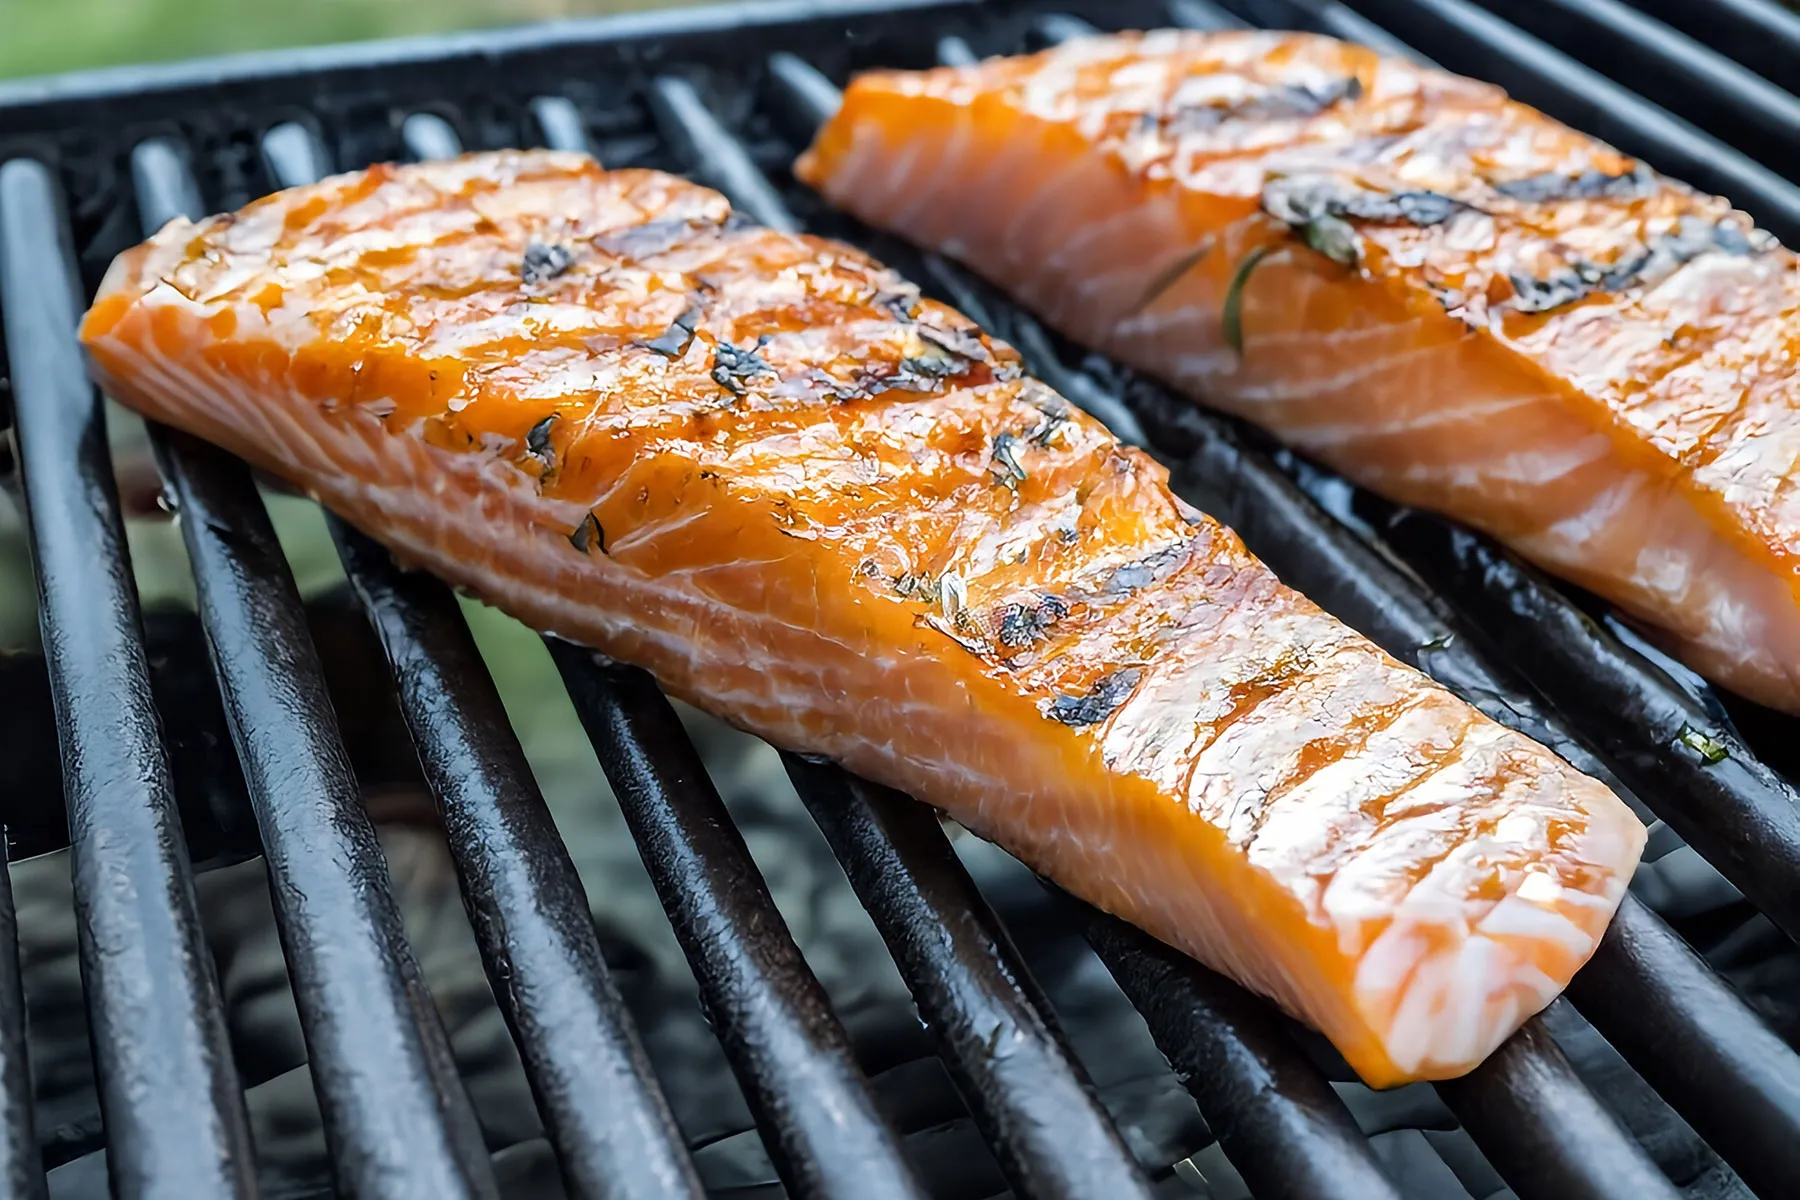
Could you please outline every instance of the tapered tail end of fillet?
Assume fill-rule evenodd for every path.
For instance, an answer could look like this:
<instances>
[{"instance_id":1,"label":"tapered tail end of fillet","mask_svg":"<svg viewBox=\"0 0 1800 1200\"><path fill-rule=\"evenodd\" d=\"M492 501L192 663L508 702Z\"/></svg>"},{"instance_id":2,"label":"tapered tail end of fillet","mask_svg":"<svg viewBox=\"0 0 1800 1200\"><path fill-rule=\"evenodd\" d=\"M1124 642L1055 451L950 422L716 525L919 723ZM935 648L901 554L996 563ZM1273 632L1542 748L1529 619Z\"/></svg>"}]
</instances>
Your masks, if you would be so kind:
<instances>
[{"instance_id":1,"label":"tapered tail end of fillet","mask_svg":"<svg viewBox=\"0 0 1800 1200\"><path fill-rule=\"evenodd\" d=\"M1358 955L1351 993L1362 1032L1336 1031L1333 1040L1364 1082L1374 1088L1457 1078L1474 1069L1530 1019L1556 999L1591 958L1624 899L1648 837L1646 828L1621 803L1612 818L1596 820L1583 835L1578 866L1571 865L1562 876L1531 870L1482 912L1419 889Z\"/></svg>"}]
</instances>

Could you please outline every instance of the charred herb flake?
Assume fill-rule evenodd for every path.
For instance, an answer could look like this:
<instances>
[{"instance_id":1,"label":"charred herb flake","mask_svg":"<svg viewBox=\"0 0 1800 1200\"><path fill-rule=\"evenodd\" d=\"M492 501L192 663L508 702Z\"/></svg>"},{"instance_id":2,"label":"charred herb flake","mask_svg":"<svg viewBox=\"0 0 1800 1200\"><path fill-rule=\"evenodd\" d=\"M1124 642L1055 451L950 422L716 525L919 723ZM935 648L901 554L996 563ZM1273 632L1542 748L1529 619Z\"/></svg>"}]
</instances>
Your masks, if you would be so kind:
<instances>
[{"instance_id":1,"label":"charred herb flake","mask_svg":"<svg viewBox=\"0 0 1800 1200\"><path fill-rule=\"evenodd\" d=\"M999 468L1005 482L1011 487L1027 479L1027 472L1018 457L1018 449L1021 439L1011 433L1001 433L994 438L992 457L993 461Z\"/></svg>"},{"instance_id":2,"label":"charred herb flake","mask_svg":"<svg viewBox=\"0 0 1800 1200\"><path fill-rule=\"evenodd\" d=\"M673 361L684 356L691 342L701 315L701 309L697 306L691 306L674 320L665 332L657 337L641 343L645 347Z\"/></svg>"},{"instance_id":3,"label":"charred herb flake","mask_svg":"<svg viewBox=\"0 0 1800 1200\"><path fill-rule=\"evenodd\" d=\"M701 230L712 231L721 228L717 222L707 221L696 222L685 218L667 218L632 226L595 238L592 244L602 252L622 258L639 259L666 252L682 242L691 234Z\"/></svg>"},{"instance_id":4,"label":"charred herb flake","mask_svg":"<svg viewBox=\"0 0 1800 1200\"><path fill-rule=\"evenodd\" d=\"M1204 103L1182 106L1167 114L1163 121L1174 131L1214 128L1229 120L1268 120L1301 118L1314 116L1339 103L1358 99L1363 93L1363 85L1357 75L1338 77L1321 85L1291 84L1272 87L1250 98L1227 103Z\"/></svg>"},{"instance_id":5,"label":"charred herb flake","mask_svg":"<svg viewBox=\"0 0 1800 1200\"><path fill-rule=\"evenodd\" d=\"M969 361L984 362L988 356L985 348L978 337L970 333L954 330L946 330L927 324L919 324L916 329L922 339Z\"/></svg>"},{"instance_id":6,"label":"charred herb flake","mask_svg":"<svg viewBox=\"0 0 1800 1200\"><path fill-rule=\"evenodd\" d=\"M1369 223L1408 224L1423 228L1440 224L1467 206L1449 196L1429 191L1377 192L1354 187L1332 176L1301 175L1276 177L1266 182L1261 195L1262 208L1267 214L1297 230L1324 217L1349 218Z\"/></svg>"},{"instance_id":7,"label":"charred herb flake","mask_svg":"<svg viewBox=\"0 0 1800 1200\"><path fill-rule=\"evenodd\" d=\"M1074 410L1069 402L1047 385L1035 379L1026 379L1022 384L1018 393L1018 398L1041 413L1044 419L1030 436L1030 440L1036 445L1047 446L1053 440L1057 430L1070 421Z\"/></svg>"},{"instance_id":8,"label":"charred herb flake","mask_svg":"<svg viewBox=\"0 0 1800 1200\"><path fill-rule=\"evenodd\" d=\"M1646 165L1638 164L1628 172L1612 175L1592 169L1573 175L1553 171L1494 184L1495 190L1506 197L1526 203L1546 203L1565 200L1607 198L1628 199L1644 196L1654 187L1654 175Z\"/></svg>"},{"instance_id":9,"label":"charred herb flake","mask_svg":"<svg viewBox=\"0 0 1800 1200\"><path fill-rule=\"evenodd\" d=\"M1066 602L1056 595L1046 594L1033 606L1017 603L1008 604L1003 610L998 637L1003 645L1015 648L1026 647L1047 636L1049 628L1068 615L1069 608Z\"/></svg>"},{"instance_id":10,"label":"charred herb flake","mask_svg":"<svg viewBox=\"0 0 1800 1200\"><path fill-rule=\"evenodd\" d=\"M524 283L530 287L560 276L572 266L575 260L573 252L566 246L533 242L526 245L521 272Z\"/></svg>"},{"instance_id":11,"label":"charred herb flake","mask_svg":"<svg viewBox=\"0 0 1800 1200\"><path fill-rule=\"evenodd\" d=\"M945 620L955 627L963 614L967 600L966 584L956 571L948 571L940 578L937 585L937 596Z\"/></svg>"},{"instance_id":12,"label":"charred herb flake","mask_svg":"<svg viewBox=\"0 0 1800 1200\"><path fill-rule=\"evenodd\" d=\"M1102 585L1102 591L1108 594L1128 593L1146 586L1164 577L1186 560L1188 547L1184 544L1159 550L1141 559L1115 569Z\"/></svg>"},{"instance_id":13,"label":"charred herb flake","mask_svg":"<svg viewBox=\"0 0 1800 1200\"><path fill-rule=\"evenodd\" d=\"M881 290L876 293L871 302L874 306L885 309L900 323L911 323L914 319L914 313L918 303L918 294L916 290Z\"/></svg>"},{"instance_id":14,"label":"charred herb flake","mask_svg":"<svg viewBox=\"0 0 1800 1200\"><path fill-rule=\"evenodd\" d=\"M1738 257L1752 255L1771 243L1767 235L1756 229L1747 234L1730 221L1713 223L1691 216L1680 219L1675 232L1658 235L1612 264L1603 265L1580 259L1541 278L1519 271L1507 275L1514 291L1513 309L1526 313L1548 312L1596 293L1615 293L1656 282L1711 250Z\"/></svg>"},{"instance_id":15,"label":"charred herb flake","mask_svg":"<svg viewBox=\"0 0 1800 1200\"><path fill-rule=\"evenodd\" d=\"M1103 721L1125 702L1137 685L1142 673L1139 668L1126 668L1101 677L1086 694L1079 696L1064 695L1055 697L1046 708L1046 715L1068 726L1077 728L1089 726Z\"/></svg>"},{"instance_id":16,"label":"charred herb flake","mask_svg":"<svg viewBox=\"0 0 1800 1200\"><path fill-rule=\"evenodd\" d=\"M552 413L533 425L526 433L526 448L528 453L549 465L552 458L552 449L550 441L550 430L559 419L559 414Z\"/></svg>"},{"instance_id":17,"label":"charred herb flake","mask_svg":"<svg viewBox=\"0 0 1800 1200\"><path fill-rule=\"evenodd\" d=\"M603 554L608 552L605 542L605 533L596 515L591 511L568 537L574 548L584 554L590 553L594 549L599 549Z\"/></svg>"},{"instance_id":18,"label":"charred herb flake","mask_svg":"<svg viewBox=\"0 0 1800 1200\"><path fill-rule=\"evenodd\" d=\"M714 380L737 396L748 394L743 382L760 374L773 374L773 367L757 352L771 340L770 335L762 335L754 347L741 348L722 340L715 346L715 364L711 374Z\"/></svg>"}]
</instances>

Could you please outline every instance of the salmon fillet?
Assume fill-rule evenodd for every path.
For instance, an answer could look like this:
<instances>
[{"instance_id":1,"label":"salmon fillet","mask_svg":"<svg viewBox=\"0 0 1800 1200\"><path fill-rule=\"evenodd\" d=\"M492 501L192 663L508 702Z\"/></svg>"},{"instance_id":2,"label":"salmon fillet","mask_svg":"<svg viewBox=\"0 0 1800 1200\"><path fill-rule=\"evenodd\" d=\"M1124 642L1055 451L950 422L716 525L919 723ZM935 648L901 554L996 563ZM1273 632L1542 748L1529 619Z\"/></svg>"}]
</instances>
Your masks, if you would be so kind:
<instances>
[{"instance_id":1,"label":"salmon fillet","mask_svg":"<svg viewBox=\"0 0 1800 1200\"><path fill-rule=\"evenodd\" d=\"M797 173L860 218L956 256L1013 293L1065 334L1259 425L1372 491L1461 519L1654 626L1669 648L1710 679L1763 703L1800 713L1800 375L1800 273L1794 256L1721 199L1699 194L1481 84L1317 35L1160 31L1080 39L1036 55L915 73L882 72L856 79Z\"/></svg>"},{"instance_id":2,"label":"salmon fillet","mask_svg":"<svg viewBox=\"0 0 1800 1200\"><path fill-rule=\"evenodd\" d=\"M1285 588L1227 530L1174 497L1163 468L1022 372L1017 354L850 246L741 224L721 195L680 179L552 152L507 152L351 174L278 194L197 225L178 220L115 261L81 330L99 378L117 399L285 477L394 550L532 625L649 669L673 694L786 748L830 757L938 807L1072 891L1237 978L1324 1032L1374 1084L1463 1073L1558 992L1589 955L1621 898L1646 832L1619 799L1530 740L1490 721Z\"/></svg>"}]
</instances>

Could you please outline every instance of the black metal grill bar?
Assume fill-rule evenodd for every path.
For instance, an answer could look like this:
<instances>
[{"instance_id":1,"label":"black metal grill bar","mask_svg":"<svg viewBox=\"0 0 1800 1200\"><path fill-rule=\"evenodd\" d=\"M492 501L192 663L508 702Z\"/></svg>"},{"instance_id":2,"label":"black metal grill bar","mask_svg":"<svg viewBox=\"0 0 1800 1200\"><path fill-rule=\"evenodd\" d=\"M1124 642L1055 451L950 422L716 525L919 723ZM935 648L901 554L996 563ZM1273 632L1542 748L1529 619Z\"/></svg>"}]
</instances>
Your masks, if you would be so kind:
<instances>
[{"instance_id":1,"label":"black metal grill bar","mask_svg":"<svg viewBox=\"0 0 1800 1200\"><path fill-rule=\"evenodd\" d=\"M431 789L437 795L465 901L497 1001L520 1049L527 1076L572 1194L585 1197L656 1198L703 1194L698 1177L601 953L584 890L540 794L476 646L448 588L430 576L398 571L387 551L333 519L333 530L347 572L376 627L400 688L402 707Z\"/></svg>"},{"instance_id":2,"label":"black metal grill bar","mask_svg":"<svg viewBox=\"0 0 1800 1200\"><path fill-rule=\"evenodd\" d=\"M9 872L0 861L0 1120L6 1123L0 1138L0 1195L10 1200L41 1200L46 1194L46 1180L36 1135L32 1083L25 1038L25 1008L19 962L17 920Z\"/></svg>"},{"instance_id":3,"label":"black metal grill bar","mask_svg":"<svg viewBox=\"0 0 1800 1200\"><path fill-rule=\"evenodd\" d=\"M1715 0L1703 5L1687 0L1634 0L1634 6L1650 13L1773 80L1791 79L1795 63L1800 61L1800 14L1771 0Z\"/></svg>"},{"instance_id":4,"label":"black metal grill bar","mask_svg":"<svg viewBox=\"0 0 1800 1200\"><path fill-rule=\"evenodd\" d=\"M849 1038L788 930L746 846L673 709L646 672L606 663L565 641L545 639L614 791L649 874L696 976L702 1003L759 1123L772 1162L792 1192L805 1197L865 1196L872 1200L913 1200L923 1194L855 1061ZM418 113L404 127L409 151L460 152L460 139L442 119ZM555 149L585 152L591 149L580 121L569 122L552 98L537 105L541 128Z\"/></svg>"},{"instance_id":5,"label":"black metal grill bar","mask_svg":"<svg viewBox=\"0 0 1800 1200\"><path fill-rule=\"evenodd\" d=\"M460 136L453 126L442 117L432 113L413 113L402 122L402 143L407 154L419 161L454 158L464 152ZM580 134L585 142L585 132Z\"/></svg>"},{"instance_id":6,"label":"black metal grill bar","mask_svg":"<svg viewBox=\"0 0 1800 1200\"><path fill-rule=\"evenodd\" d=\"M1292 0L1305 13L1316 30L1369 48L1385 55L1406 59L1423 66L1436 67L1436 63L1414 48L1337 0Z\"/></svg>"},{"instance_id":7,"label":"black metal grill bar","mask_svg":"<svg viewBox=\"0 0 1800 1200\"><path fill-rule=\"evenodd\" d=\"M788 773L884 938L954 1079L1019 1196L1148 1197L1151 1190L1064 1042L1045 999L1025 970L1001 925L957 858L932 811L911 799L856 779L840 769L786 756Z\"/></svg>"},{"instance_id":8,"label":"black metal grill bar","mask_svg":"<svg viewBox=\"0 0 1800 1200\"><path fill-rule=\"evenodd\" d=\"M585 1197L650 1198L701 1194L701 1184L599 947L586 895L450 588L425 574L401 572L386 551L335 518L328 518L346 571L374 625L393 670L403 713L442 818L466 905L496 1000L520 1049L525 1071L565 1178L574 1194ZM275 186L292 188L324 175L324 154L307 129L290 123L273 129L263 138L264 158Z\"/></svg>"},{"instance_id":9,"label":"black metal grill bar","mask_svg":"<svg viewBox=\"0 0 1800 1200\"><path fill-rule=\"evenodd\" d=\"M1790 175L1795 154L1800 151L1800 98L1667 25L1615 0L1548 0L1528 5L1483 3L1530 32L1574 49L1578 57L1654 102L1678 109L1686 119L1743 149L1747 154L1778 170L1787 164ZM1792 83L1794 67L1785 76Z\"/></svg>"},{"instance_id":10,"label":"black metal grill bar","mask_svg":"<svg viewBox=\"0 0 1800 1200\"><path fill-rule=\"evenodd\" d=\"M1352 0L1353 7L1387 30L1405 29L1407 40L1453 70L1464 70L1503 86L1518 99L1557 115L1561 120L1604 139L1692 185L1730 196L1787 244L1800 246L1800 190L1772 171L1633 92L1467 0Z\"/></svg>"},{"instance_id":11,"label":"black metal grill bar","mask_svg":"<svg viewBox=\"0 0 1800 1200\"><path fill-rule=\"evenodd\" d=\"M1084 935L1147 1023L1155 1041L1194 1098L1224 1152L1258 1200L1397 1200L1398 1195L1336 1091L1290 1038L1279 1017L1266 1002L1129 925L1076 901L1068 908L1082 922Z\"/></svg>"},{"instance_id":12,"label":"black metal grill bar","mask_svg":"<svg viewBox=\"0 0 1800 1200\"><path fill-rule=\"evenodd\" d=\"M1166 7L1172 22L1177 25L1195 30L1214 31L1248 28L1249 24L1210 0L1168 0Z\"/></svg>"},{"instance_id":13,"label":"black metal grill bar","mask_svg":"<svg viewBox=\"0 0 1800 1200\"><path fill-rule=\"evenodd\" d=\"M339 1187L352 1195L497 1196L496 1186L477 1120L458 1076L437 1011L414 961L389 887L387 865L347 758L294 581L246 466L192 436L152 427L151 442L176 510L194 573L202 622L263 843L277 919ZM132 174L146 236L177 215L197 219L205 210L179 150L168 141L151 139L132 152Z\"/></svg>"},{"instance_id":14,"label":"black metal grill bar","mask_svg":"<svg viewBox=\"0 0 1800 1200\"><path fill-rule=\"evenodd\" d=\"M660 131L681 159L743 211L770 228L791 234L799 231L799 225L770 184L733 139L710 114L690 82L677 76L663 74L651 82L651 106Z\"/></svg>"},{"instance_id":15,"label":"black metal grill bar","mask_svg":"<svg viewBox=\"0 0 1800 1200\"><path fill-rule=\"evenodd\" d=\"M1435 1084L1441 1096L1519 1197L1553 1200L1625 1200L1632 1197L1674 1197L1680 1194L1630 1137L1624 1137L1616 1119L1580 1081L1540 1019L1532 1019L1468 1076Z\"/></svg>"},{"instance_id":16,"label":"black metal grill bar","mask_svg":"<svg viewBox=\"0 0 1800 1200\"><path fill-rule=\"evenodd\" d=\"M844 1030L778 912L770 893L673 709L647 673L606 664L570 644L549 640L556 661L699 983L701 1000L761 1128L771 1159L792 1193L802 1197L914 1200L924 1195L877 1109Z\"/></svg>"},{"instance_id":17,"label":"black metal grill bar","mask_svg":"<svg viewBox=\"0 0 1800 1200\"><path fill-rule=\"evenodd\" d=\"M965 39L955 34L941 38L936 47L936 57L941 64L955 66L966 66L973 65L979 61L979 57Z\"/></svg>"},{"instance_id":18,"label":"black metal grill bar","mask_svg":"<svg viewBox=\"0 0 1800 1200\"><path fill-rule=\"evenodd\" d=\"M579 109L572 101L560 96L542 96L533 100L530 107L545 144L551 148L585 149L588 144L584 120Z\"/></svg>"},{"instance_id":19,"label":"black metal grill bar","mask_svg":"<svg viewBox=\"0 0 1800 1200\"><path fill-rule=\"evenodd\" d=\"M1045 41L1053 44L1099 32L1096 26L1082 18L1062 13L1049 13L1038 16L1032 23L1037 35ZM1215 19L1232 20L1204 0L1194 0L1187 7L1201 20L1210 22ZM1211 13L1217 13L1217 18L1213 17Z\"/></svg>"},{"instance_id":20,"label":"black metal grill bar","mask_svg":"<svg viewBox=\"0 0 1800 1200\"><path fill-rule=\"evenodd\" d=\"M202 940L189 861L175 812L170 772L151 698L137 602L99 400L87 377L76 335L80 296L60 191L48 168L19 158L0 167L0 281L22 475L40 599L40 621L55 703L68 808L80 954L114 1194L176 1200L255 1195L247 1120L210 957Z\"/></svg>"},{"instance_id":21,"label":"black metal grill bar","mask_svg":"<svg viewBox=\"0 0 1800 1200\"><path fill-rule=\"evenodd\" d=\"M1683 940L1641 903L1629 898L1616 915L1591 961L1574 976L1565 994L1572 1003L1666 1101L1761 1195L1774 1197L1789 1193L1800 1179L1800 1059Z\"/></svg>"}]
</instances>

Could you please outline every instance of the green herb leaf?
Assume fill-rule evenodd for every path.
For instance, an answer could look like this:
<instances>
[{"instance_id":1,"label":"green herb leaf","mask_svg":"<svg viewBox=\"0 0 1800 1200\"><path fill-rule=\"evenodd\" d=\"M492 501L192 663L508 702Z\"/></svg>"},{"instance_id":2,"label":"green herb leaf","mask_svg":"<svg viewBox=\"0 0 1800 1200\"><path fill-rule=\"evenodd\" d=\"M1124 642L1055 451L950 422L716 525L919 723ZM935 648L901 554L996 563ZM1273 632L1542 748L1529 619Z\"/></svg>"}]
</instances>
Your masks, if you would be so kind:
<instances>
[{"instance_id":1,"label":"green herb leaf","mask_svg":"<svg viewBox=\"0 0 1800 1200\"><path fill-rule=\"evenodd\" d=\"M1239 266L1228 286L1223 305L1222 316L1223 335L1226 342L1234 351L1241 355L1243 350L1241 305L1243 292L1252 271L1264 258L1276 248L1275 244L1269 243L1257 247L1250 252Z\"/></svg>"},{"instance_id":2,"label":"green herb leaf","mask_svg":"<svg viewBox=\"0 0 1800 1200\"><path fill-rule=\"evenodd\" d=\"M1240 354L1244 353L1244 286L1249 280L1249 273L1256 269L1256 265L1274 252L1274 243L1265 243L1246 254L1226 288L1226 305L1224 309L1224 330L1226 334L1226 344Z\"/></svg>"},{"instance_id":3,"label":"green herb leaf","mask_svg":"<svg viewBox=\"0 0 1800 1200\"><path fill-rule=\"evenodd\" d=\"M1209 235L1198 245L1175 260L1154 278L1138 301L1127 310L1126 317L1136 316L1151 306L1176 284L1195 266L1209 254L1214 245L1214 239Z\"/></svg>"},{"instance_id":4,"label":"green herb leaf","mask_svg":"<svg viewBox=\"0 0 1800 1200\"><path fill-rule=\"evenodd\" d=\"M1706 765L1714 765L1726 759L1729 753L1727 745L1717 737L1684 724L1676 740L1695 752Z\"/></svg>"},{"instance_id":5,"label":"green herb leaf","mask_svg":"<svg viewBox=\"0 0 1800 1200\"><path fill-rule=\"evenodd\" d=\"M1328 258L1344 266L1354 266L1360 260L1360 250L1357 236L1352 226L1337 216L1326 214L1315 218L1299 227L1299 232L1306 245Z\"/></svg>"}]
</instances>

